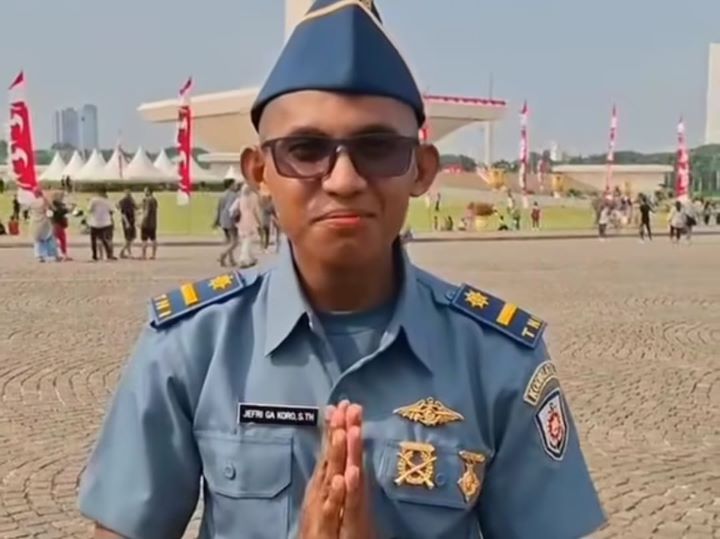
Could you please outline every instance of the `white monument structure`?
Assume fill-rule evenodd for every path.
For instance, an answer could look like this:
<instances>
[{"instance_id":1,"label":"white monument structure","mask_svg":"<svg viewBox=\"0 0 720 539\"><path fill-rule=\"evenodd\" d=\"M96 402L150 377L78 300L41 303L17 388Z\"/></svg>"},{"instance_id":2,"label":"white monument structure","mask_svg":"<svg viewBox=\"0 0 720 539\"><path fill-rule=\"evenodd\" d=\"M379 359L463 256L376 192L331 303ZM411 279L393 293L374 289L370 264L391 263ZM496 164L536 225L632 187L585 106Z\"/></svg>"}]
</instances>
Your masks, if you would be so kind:
<instances>
[{"instance_id":1,"label":"white monument structure","mask_svg":"<svg viewBox=\"0 0 720 539\"><path fill-rule=\"evenodd\" d=\"M239 155L243 148L256 142L257 137L250 120L250 108L260 88L254 87L209 94L191 96L194 122L193 126L196 142L215 152L201 156L201 160L219 172L226 170L228 166L239 164ZM508 105L502 100L447 96L425 96L430 141L435 141L471 123L483 122L487 125L503 118ZM177 122L178 98L161 101L143 104L138 108L141 115L150 122L163 123ZM312 4L312 0L285 0L285 34L286 40ZM487 130L485 159L492 162L492 130Z\"/></svg>"},{"instance_id":2,"label":"white monument structure","mask_svg":"<svg viewBox=\"0 0 720 539\"><path fill-rule=\"evenodd\" d=\"M705 144L716 144L720 143L720 43L712 43L709 48L708 82L707 91L706 125L705 140Z\"/></svg>"}]
</instances>

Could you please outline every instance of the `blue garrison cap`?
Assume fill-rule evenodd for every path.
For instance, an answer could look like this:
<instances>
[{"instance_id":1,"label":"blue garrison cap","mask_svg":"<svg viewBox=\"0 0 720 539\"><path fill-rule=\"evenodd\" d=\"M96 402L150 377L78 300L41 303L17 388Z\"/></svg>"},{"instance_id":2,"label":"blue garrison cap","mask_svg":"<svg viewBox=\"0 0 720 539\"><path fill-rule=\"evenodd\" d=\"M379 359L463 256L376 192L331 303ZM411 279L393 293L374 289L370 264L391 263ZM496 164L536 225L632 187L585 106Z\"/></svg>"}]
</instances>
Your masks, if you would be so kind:
<instances>
[{"instance_id":1,"label":"blue garrison cap","mask_svg":"<svg viewBox=\"0 0 720 539\"><path fill-rule=\"evenodd\" d=\"M405 60L383 28L381 18L371 0L316 0L310 9L292 33L252 107L251 118L256 130L265 106L274 99L288 93L304 90L318 90L342 93L390 97L407 104L414 110L420 126L426 120L421 92Z\"/></svg>"}]
</instances>

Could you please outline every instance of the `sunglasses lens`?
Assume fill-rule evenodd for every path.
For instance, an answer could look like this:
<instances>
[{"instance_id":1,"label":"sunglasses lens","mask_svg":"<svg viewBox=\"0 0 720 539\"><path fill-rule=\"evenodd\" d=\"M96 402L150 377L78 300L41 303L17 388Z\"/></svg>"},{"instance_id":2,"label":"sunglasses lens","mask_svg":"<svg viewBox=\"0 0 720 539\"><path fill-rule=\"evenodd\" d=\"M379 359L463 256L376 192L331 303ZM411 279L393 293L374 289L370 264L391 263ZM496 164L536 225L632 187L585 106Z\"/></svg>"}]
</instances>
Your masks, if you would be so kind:
<instances>
[{"instance_id":1,"label":"sunglasses lens","mask_svg":"<svg viewBox=\"0 0 720 539\"><path fill-rule=\"evenodd\" d=\"M404 175L409 169L416 144L414 140L395 136L374 135L355 138L348 146L348 150L351 159L359 174L367 179L378 178L389 178Z\"/></svg>"},{"instance_id":2,"label":"sunglasses lens","mask_svg":"<svg viewBox=\"0 0 720 539\"><path fill-rule=\"evenodd\" d=\"M294 137L285 139L279 139L274 146L273 150L275 162L278 171L282 176L301 178L308 178L326 175L330 160L335 149L333 140L316 137Z\"/></svg>"}]
</instances>

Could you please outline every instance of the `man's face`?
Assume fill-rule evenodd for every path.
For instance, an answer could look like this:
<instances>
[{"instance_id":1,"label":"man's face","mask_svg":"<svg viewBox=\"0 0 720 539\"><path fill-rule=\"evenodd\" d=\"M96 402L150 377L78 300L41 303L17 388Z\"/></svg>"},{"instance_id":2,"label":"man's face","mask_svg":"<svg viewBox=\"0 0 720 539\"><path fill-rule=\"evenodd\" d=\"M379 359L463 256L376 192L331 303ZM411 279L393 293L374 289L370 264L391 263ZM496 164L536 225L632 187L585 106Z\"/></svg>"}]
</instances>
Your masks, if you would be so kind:
<instances>
[{"instance_id":1,"label":"man's face","mask_svg":"<svg viewBox=\"0 0 720 539\"><path fill-rule=\"evenodd\" d=\"M403 226L410 198L423 195L431 185L439 165L438 153L433 146L421 146L410 151L409 166L401 174L389 177L363 177L345 150L340 152L330 172L324 176L310 178L290 177L279 172L270 149L257 148L244 152L242 162L244 175L272 196L281 226L300 255L335 266L356 266L376 260L389 248ZM399 136L417 138L418 130L417 120L411 108L393 99L367 96L352 96L316 91L302 91L283 96L270 103L264 111L259 130L261 143L279 138L306 136L337 139L344 139L378 134L390 138ZM294 154L300 164L313 149L300 144ZM383 148L376 148L381 156Z\"/></svg>"}]
</instances>

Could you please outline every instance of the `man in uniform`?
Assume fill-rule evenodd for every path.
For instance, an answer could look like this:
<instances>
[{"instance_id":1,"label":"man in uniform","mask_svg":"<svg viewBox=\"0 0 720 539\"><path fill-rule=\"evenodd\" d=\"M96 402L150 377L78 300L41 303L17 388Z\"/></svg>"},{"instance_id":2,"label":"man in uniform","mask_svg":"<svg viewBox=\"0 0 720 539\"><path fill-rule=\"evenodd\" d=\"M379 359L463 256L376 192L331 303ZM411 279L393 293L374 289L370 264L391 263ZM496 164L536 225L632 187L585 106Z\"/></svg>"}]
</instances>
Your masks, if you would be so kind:
<instances>
[{"instance_id":1,"label":"man in uniform","mask_svg":"<svg viewBox=\"0 0 720 539\"><path fill-rule=\"evenodd\" d=\"M181 538L203 491L202 538L384 539L389 538L579 539L605 521L579 446L579 438L542 338L545 323L528 312L469 285L453 286L413 266L398 240L410 199L426 194L440 166L436 148L418 142L418 131L425 119L422 97L407 65L384 30L376 8L367 0L317 0L291 36L251 111L261 144L242 154L243 175L273 198L286 239L275 267L259 273L235 271L182 286L151 300L151 322L142 334L125 371L82 481L80 499L81 513L97 523L97 537Z\"/></svg>"}]
</instances>

